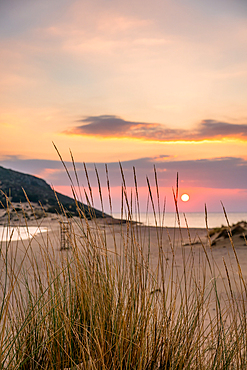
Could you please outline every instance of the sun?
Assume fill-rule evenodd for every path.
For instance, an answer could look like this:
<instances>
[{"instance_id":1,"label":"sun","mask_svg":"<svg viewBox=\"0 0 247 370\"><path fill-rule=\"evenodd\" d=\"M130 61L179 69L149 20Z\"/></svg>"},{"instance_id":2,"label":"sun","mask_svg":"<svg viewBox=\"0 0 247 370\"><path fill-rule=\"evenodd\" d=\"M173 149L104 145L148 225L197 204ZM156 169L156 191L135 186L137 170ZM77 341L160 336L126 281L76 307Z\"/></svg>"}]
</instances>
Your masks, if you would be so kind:
<instances>
[{"instance_id":1,"label":"sun","mask_svg":"<svg viewBox=\"0 0 247 370\"><path fill-rule=\"evenodd\" d=\"M181 199L184 203L185 202L189 201L190 198L188 194L185 193L181 195Z\"/></svg>"}]
</instances>

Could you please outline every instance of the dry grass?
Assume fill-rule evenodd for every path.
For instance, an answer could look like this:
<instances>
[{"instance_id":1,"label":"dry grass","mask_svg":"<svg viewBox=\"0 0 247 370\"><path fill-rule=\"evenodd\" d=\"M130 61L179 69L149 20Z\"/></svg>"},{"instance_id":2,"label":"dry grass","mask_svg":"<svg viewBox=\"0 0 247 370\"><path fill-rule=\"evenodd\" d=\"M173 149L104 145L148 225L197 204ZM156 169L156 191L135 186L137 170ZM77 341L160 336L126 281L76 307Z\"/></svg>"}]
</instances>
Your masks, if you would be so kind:
<instances>
[{"instance_id":1,"label":"dry grass","mask_svg":"<svg viewBox=\"0 0 247 370\"><path fill-rule=\"evenodd\" d=\"M60 253L61 258L57 258L49 238L44 238L40 248L39 259L32 251L32 239L26 249L21 260L16 260L17 251L13 250L11 241L1 243L0 279L1 283L0 326L0 369L75 369L96 370L138 369L142 370L187 369L244 369L247 365L246 339L247 335L246 310L246 285L232 240L229 234L238 272L238 279L231 280L229 272L233 267L228 267L224 260L226 282L224 286L226 300L225 305L219 295L217 281L218 271L211 253L209 237L207 244L201 243L200 264L196 263L192 245L187 251L183 251L183 266L178 270L176 264L176 255L177 251L171 238L169 246L172 258L167 260L162 240L165 228L157 228L157 246L159 253L158 266L151 266L149 244L148 229L140 228L131 221L134 203L139 210L137 180L134 172L136 192L129 201L124 180L123 185L122 213L126 212L129 221L121 227L120 244L114 234L114 226L106 226L111 229L115 250L108 251L106 230L93 216L91 221L86 220L82 209L75 229L70 233L71 251ZM153 194L149 185L151 203L157 220L163 218L163 212L155 213L155 201L161 209L160 203L157 178L155 173L157 192ZM209 310L213 303L216 309L213 316ZM175 205L177 208L177 190L174 194ZM28 260L29 270L23 267ZM37 226L41 222L37 218Z\"/></svg>"}]
</instances>

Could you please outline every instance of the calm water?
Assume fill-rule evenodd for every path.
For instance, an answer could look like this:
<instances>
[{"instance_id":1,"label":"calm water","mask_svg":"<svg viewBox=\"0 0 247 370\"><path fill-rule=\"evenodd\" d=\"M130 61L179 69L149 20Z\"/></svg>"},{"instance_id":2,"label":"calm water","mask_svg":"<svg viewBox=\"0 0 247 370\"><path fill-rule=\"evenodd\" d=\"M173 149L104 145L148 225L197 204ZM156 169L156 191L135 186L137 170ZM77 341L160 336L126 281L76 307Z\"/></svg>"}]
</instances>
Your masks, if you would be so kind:
<instances>
[{"instance_id":1,"label":"calm water","mask_svg":"<svg viewBox=\"0 0 247 370\"><path fill-rule=\"evenodd\" d=\"M46 227L42 227L38 228L32 226L27 229L26 227L4 227L0 226L0 242L9 240L11 237L11 240L20 240L27 239L31 238L37 234L43 232L47 232L48 229Z\"/></svg>"},{"instance_id":2,"label":"calm water","mask_svg":"<svg viewBox=\"0 0 247 370\"><path fill-rule=\"evenodd\" d=\"M206 226L205 221L205 213L186 213L186 217L189 227L203 228ZM209 228L219 227L219 226L227 224L225 217L223 213L208 213L208 224ZM243 220L247 222L247 213L229 213L227 214L230 224L236 223ZM164 226L171 227L178 226L177 217L174 213L166 213L164 217ZM140 216L140 221L146 225L153 226L155 225L155 220L153 214L149 213L150 214L141 213ZM180 222L182 227L186 227L185 219L183 214L180 214ZM121 218L121 214L115 213L112 215L117 218ZM157 219L158 226L163 222ZM139 219L134 219L138 221Z\"/></svg>"}]
</instances>

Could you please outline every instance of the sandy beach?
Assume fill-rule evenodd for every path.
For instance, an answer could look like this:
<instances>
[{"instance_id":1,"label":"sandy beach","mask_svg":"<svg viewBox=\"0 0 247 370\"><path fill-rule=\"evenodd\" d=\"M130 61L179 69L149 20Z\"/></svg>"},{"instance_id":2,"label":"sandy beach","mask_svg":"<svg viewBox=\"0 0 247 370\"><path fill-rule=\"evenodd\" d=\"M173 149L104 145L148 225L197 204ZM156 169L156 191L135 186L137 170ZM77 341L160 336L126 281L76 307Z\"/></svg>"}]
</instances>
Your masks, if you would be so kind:
<instances>
[{"instance_id":1,"label":"sandy beach","mask_svg":"<svg viewBox=\"0 0 247 370\"><path fill-rule=\"evenodd\" d=\"M26 273L31 272L30 255L34 256L40 271L45 268L43 261L45 252L51 254L58 265L63 258L68 258L75 247L81 249L85 248L90 233L90 238L103 252L106 248L110 256L122 256L131 245L135 244L143 256L144 260L149 260L149 267L155 275L161 254L166 273L167 282L170 278L171 272L171 266L175 266L176 276L182 279L184 273L193 270L199 280L206 278L206 284L211 286L212 278L216 278L220 300L225 304L229 298L226 294L226 287L228 283L224 260L228 269L228 273L231 281L237 283L231 286L236 297L239 293L237 286L239 275L239 269L236 254L242 270L243 278L247 281L247 264L245 239L240 234L232 236L235 252L229 238L219 238L215 244L210 246L211 242L206 228L192 228L188 230L184 228L159 228L132 223L128 224L112 219L82 220L78 218L69 219L73 237L68 242L71 248L61 251L61 223L69 221L55 215L49 215L48 217L29 220L25 226L24 220L11 222L11 226L18 227L28 227L47 228L47 232L39 232L27 239L12 241L8 248L9 252L15 260L15 268L21 267ZM2 241L2 252L5 247L8 243ZM212 315L216 308L212 305Z\"/></svg>"},{"instance_id":2,"label":"sandy beach","mask_svg":"<svg viewBox=\"0 0 247 370\"><path fill-rule=\"evenodd\" d=\"M116 321L120 331L124 329L127 317L134 314L136 305L139 307L136 313L138 320L143 314L151 327L147 331L152 335L152 317L164 326L160 338L161 342L167 326L181 334L185 329L187 334L182 334L181 343L185 343L183 336L197 338L194 343L206 342L209 349L205 356L213 359L214 347L210 343L216 341L220 328L234 331L247 307L245 284L247 277L247 267L245 235L245 229L239 225L237 234L232 227L232 238L221 236L222 230L215 233L204 228L165 228L147 226L133 222L124 222L109 218L90 220L75 217L70 219L56 215L47 215L47 217L35 217L12 219L9 226L10 235L13 228L36 229L36 233L25 239L1 242L0 270L1 274L1 295L10 319L9 326L17 311L17 322L23 315L34 324L33 328L40 327L44 337L50 338L49 329L55 330L61 343L60 330L74 330L74 315L78 314L76 300L78 296L76 292L71 296L68 287L76 286L86 312L99 312L99 318L94 329L97 336L99 326L104 327L104 321L114 323L114 302L121 290L124 310L122 314L124 321ZM88 362L82 356L75 367L68 366L70 360L64 360L63 369L88 369ZM62 250L61 227L69 227L65 236L66 248ZM196 317L197 308L201 319L196 325L195 337L190 328ZM106 337L111 332L106 330L101 338L103 347L108 343ZM114 291L111 306L107 306L107 295ZM47 325L55 325L53 329L41 325L47 316L52 321L47 321ZM29 340L31 333L27 324L23 336ZM138 298L132 299L132 286L135 292L141 290ZM2 217L0 227L6 226L8 221L6 217ZM154 316L150 316L146 311L147 304ZM85 302L83 297L88 294L89 300ZM175 328L177 324L182 325L180 330ZM42 347L44 340L41 335L40 342ZM172 346L177 339L171 339ZM58 315L53 322L53 314ZM36 325L36 315L40 320ZM124 341L125 334L119 337ZM19 348L22 354L22 341ZM71 322L66 328L69 317ZM27 341L26 353L29 353ZM96 364L98 356L96 352L95 357ZM106 275L111 280L105 281Z\"/></svg>"}]
</instances>

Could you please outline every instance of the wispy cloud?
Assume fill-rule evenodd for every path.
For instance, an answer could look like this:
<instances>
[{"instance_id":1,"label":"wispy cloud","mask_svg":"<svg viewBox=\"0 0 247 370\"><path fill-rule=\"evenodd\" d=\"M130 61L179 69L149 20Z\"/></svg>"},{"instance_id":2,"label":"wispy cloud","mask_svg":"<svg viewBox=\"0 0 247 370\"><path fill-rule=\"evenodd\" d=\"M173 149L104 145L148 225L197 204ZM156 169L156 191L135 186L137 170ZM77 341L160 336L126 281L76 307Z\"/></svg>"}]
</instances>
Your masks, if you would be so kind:
<instances>
[{"instance_id":1,"label":"wispy cloud","mask_svg":"<svg viewBox=\"0 0 247 370\"><path fill-rule=\"evenodd\" d=\"M87 136L94 136L106 138L132 138L156 141L192 141L215 140L220 140L226 138L247 140L247 124L234 124L227 122L212 120L204 120L194 129L189 130L183 129L174 129L159 123L151 123L127 121L117 116L111 115L103 115L99 116L91 116L80 120L84 124L76 126L64 133L69 134Z\"/></svg>"}]
</instances>

